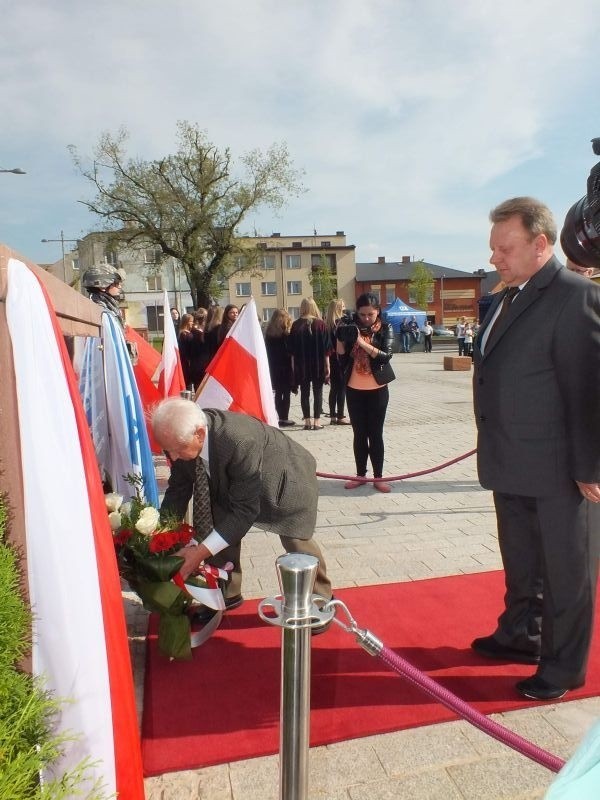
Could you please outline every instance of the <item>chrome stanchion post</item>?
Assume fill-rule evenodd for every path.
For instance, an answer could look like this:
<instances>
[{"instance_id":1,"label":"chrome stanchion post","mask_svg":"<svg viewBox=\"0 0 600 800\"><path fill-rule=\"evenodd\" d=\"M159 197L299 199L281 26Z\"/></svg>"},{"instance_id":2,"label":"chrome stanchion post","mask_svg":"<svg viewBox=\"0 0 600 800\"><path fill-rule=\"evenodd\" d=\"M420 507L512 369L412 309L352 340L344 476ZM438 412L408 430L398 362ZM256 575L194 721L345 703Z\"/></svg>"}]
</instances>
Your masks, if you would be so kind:
<instances>
[{"instance_id":1,"label":"chrome stanchion post","mask_svg":"<svg viewBox=\"0 0 600 800\"><path fill-rule=\"evenodd\" d=\"M314 556L298 553L282 555L275 561L281 593L280 597L264 599L259 605L259 615L264 621L283 628L282 641L280 725L280 800L307 800L310 708L310 655L311 629L330 623L334 615L334 609L323 609L326 600L312 593L319 562Z\"/></svg>"},{"instance_id":2,"label":"chrome stanchion post","mask_svg":"<svg viewBox=\"0 0 600 800\"><path fill-rule=\"evenodd\" d=\"M302 554L288 554L277 559L276 565L281 592L284 600L282 608L284 619L292 623L293 627L283 627L282 639L280 730L280 800L305 800L308 796L308 765L310 710L310 660L312 591L318 567L318 560L313 556Z\"/></svg>"}]
</instances>

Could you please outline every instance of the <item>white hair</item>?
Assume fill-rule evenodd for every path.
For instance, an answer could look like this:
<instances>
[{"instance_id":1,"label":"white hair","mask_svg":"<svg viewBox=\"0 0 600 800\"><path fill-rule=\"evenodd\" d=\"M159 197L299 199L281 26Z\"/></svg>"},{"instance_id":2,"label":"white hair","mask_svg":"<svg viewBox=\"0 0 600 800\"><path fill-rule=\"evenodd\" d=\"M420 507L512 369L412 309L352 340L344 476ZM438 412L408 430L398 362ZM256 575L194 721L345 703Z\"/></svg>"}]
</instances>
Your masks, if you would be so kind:
<instances>
[{"instance_id":1,"label":"white hair","mask_svg":"<svg viewBox=\"0 0 600 800\"><path fill-rule=\"evenodd\" d=\"M180 444L184 444L190 441L198 428L206 429L207 425L206 417L202 409L193 401L182 398L174 397L165 399L156 406L152 414L151 420L152 430L158 441L162 442L164 438L173 439Z\"/></svg>"}]
</instances>

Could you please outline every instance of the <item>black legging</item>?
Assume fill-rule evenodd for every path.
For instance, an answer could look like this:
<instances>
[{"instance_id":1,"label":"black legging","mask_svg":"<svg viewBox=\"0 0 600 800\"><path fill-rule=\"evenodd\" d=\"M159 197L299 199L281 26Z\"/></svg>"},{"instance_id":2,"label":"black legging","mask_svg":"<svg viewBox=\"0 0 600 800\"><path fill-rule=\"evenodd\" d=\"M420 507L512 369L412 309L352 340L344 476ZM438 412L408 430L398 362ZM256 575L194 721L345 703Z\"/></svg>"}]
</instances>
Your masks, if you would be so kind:
<instances>
[{"instance_id":1,"label":"black legging","mask_svg":"<svg viewBox=\"0 0 600 800\"><path fill-rule=\"evenodd\" d=\"M316 419L320 419L322 412L323 386L323 379L314 380L308 379L300 383L300 400L303 418L308 419L312 417ZM310 392L312 384L313 396L314 415L310 414Z\"/></svg>"},{"instance_id":2,"label":"black legging","mask_svg":"<svg viewBox=\"0 0 600 800\"><path fill-rule=\"evenodd\" d=\"M387 385L375 390L358 390L347 386L346 391L347 404L354 435L353 447L356 465L356 475L365 477L367 469L367 459L370 458L374 478L381 478L383 474L384 451L383 428L389 397L389 390Z\"/></svg>"},{"instance_id":3,"label":"black legging","mask_svg":"<svg viewBox=\"0 0 600 800\"><path fill-rule=\"evenodd\" d=\"M291 389L288 387L273 387L274 393L274 401L279 421L283 421L288 420L291 400Z\"/></svg>"},{"instance_id":4,"label":"black legging","mask_svg":"<svg viewBox=\"0 0 600 800\"><path fill-rule=\"evenodd\" d=\"M337 358L331 357L330 364L331 368L330 383L330 391L328 400L329 404L330 416L333 419L342 419L345 415L346 386L337 361Z\"/></svg>"}]
</instances>

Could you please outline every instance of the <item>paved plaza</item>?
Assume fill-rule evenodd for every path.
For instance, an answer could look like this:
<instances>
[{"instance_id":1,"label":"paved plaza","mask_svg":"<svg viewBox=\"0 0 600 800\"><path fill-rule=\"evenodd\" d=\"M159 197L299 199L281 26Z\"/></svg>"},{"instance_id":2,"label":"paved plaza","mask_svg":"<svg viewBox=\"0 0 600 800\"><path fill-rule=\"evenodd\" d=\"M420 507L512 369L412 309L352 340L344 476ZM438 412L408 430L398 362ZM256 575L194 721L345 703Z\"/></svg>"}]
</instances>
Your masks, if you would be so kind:
<instances>
[{"instance_id":1,"label":"paved plaza","mask_svg":"<svg viewBox=\"0 0 600 800\"><path fill-rule=\"evenodd\" d=\"M317 533L334 587L373 585L500 569L492 495L478 485L474 455L443 470L394 484L391 495L381 495L370 484L350 492L343 489L343 481L321 478ZM318 747L310 751L309 800L455 800L540 799L554 775L461 721L457 721ZM390 400L385 429L386 454L384 475L391 476L429 469L475 448L475 431L471 401L471 372L443 371L443 352L395 354L392 362L398 380L390 385ZM146 779L147 800L278 800L278 756L272 756ZM567 759L600 712L600 697L493 715L496 720L558 756ZM279 593L274 561L282 552L278 536L251 530L244 542L244 597L262 598ZM320 473L353 474L351 426L330 426L326 416L322 432L290 428L287 433L314 453ZM146 612L126 594L138 704L141 713ZM298 398L293 398L291 418L301 422Z\"/></svg>"}]
</instances>

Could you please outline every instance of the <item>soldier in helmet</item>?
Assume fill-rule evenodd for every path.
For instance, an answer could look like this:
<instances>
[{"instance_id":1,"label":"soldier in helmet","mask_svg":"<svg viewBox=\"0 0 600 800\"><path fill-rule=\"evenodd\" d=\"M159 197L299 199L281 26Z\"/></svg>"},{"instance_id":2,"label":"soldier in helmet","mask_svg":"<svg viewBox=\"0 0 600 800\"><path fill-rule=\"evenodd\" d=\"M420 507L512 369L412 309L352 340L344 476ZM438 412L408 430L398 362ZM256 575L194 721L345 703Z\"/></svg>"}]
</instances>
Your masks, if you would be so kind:
<instances>
[{"instance_id":1,"label":"soldier in helmet","mask_svg":"<svg viewBox=\"0 0 600 800\"><path fill-rule=\"evenodd\" d=\"M85 272L82 278L82 284L87 291L91 300L101 305L110 313L117 318L121 326L124 327L124 321L122 312L119 306L118 301L122 295L122 284L124 277L122 273L109 267L99 266L94 266Z\"/></svg>"}]
</instances>

